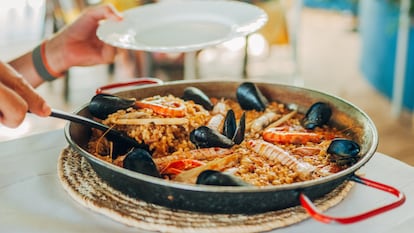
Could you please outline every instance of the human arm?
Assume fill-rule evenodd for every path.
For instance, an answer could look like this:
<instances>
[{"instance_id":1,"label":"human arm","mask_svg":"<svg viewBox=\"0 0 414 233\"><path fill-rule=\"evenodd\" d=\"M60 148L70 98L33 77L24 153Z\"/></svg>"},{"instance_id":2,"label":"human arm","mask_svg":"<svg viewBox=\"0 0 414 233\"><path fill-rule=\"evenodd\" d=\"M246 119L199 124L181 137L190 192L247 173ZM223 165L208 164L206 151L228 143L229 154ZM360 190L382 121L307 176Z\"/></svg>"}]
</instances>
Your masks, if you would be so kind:
<instances>
[{"instance_id":1,"label":"human arm","mask_svg":"<svg viewBox=\"0 0 414 233\"><path fill-rule=\"evenodd\" d=\"M61 74L67 71L71 66L85 66L97 64L110 63L113 59L115 55L115 48L105 44L96 38L96 31L100 20L108 18L118 20L122 19L115 10L109 5L102 5L100 6L87 9L76 21L62 29L61 31L48 40L44 41L44 61L40 61L48 64L49 69L56 73ZM45 82L35 67L33 60L33 50L27 53L11 61L7 64L0 61L0 124L12 127L16 127L21 124L25 116L28 111L37 115L44 117L50 115L51 110L49 106L41 96L35 92L34 88Z\"/></svg>"},{"instance_id":2,"label":"human arm","mask_svg":"<svg viewBox=\"0 0 414 233\"><path fill-rule=\"evenodd\" d=\"M116 49L109 45L104 43L97 38L96 31L100 20L107 19L121 20L122 18L114 8L110 5L101 5L96 7L92 7L85 10L80 17L71 24L65 27L51 38L45 41L45 57L50 69L53 73L62 74L68 70L71 66L88 66L98 64L106 64L112 62L115 55ZM26 78L31 85L35 87L39 86L44 81L35 69L32 57L32 51L17 58L9 63L11 65Z\"/></svg>"}]
</instances>

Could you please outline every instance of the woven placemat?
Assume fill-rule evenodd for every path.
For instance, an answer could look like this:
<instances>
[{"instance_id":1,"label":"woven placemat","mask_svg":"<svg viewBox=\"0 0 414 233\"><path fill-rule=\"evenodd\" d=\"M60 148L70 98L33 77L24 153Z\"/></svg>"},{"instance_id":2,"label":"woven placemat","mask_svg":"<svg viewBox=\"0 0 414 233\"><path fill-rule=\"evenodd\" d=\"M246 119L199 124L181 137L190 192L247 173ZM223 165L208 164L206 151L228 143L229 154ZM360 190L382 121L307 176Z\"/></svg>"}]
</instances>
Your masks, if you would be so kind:
<instances>
[{"instance_id":1,"label":"woven placemat","mask_svg":"<svg viewBox=\"0 0 414 233\"><path fill-rule=\"evenodd\" d=\"M58 163L58 172L59 178L65 190L78 202L84 206L126 225L146 230L160 232L195 232L199 233L206 232L261 232L283 227L305 220L310 217L305 210L300 206L253 215L231 214L208 214L179 210L175 210L142 201L137 199L131 198L109 186L98 177L89 164L83 157L73 150L69 148L65 148L60 155ZM313 203L320 209L324 211L340 202L352 188L353 182L347 182Z\"/></svg>"}]
</instances>

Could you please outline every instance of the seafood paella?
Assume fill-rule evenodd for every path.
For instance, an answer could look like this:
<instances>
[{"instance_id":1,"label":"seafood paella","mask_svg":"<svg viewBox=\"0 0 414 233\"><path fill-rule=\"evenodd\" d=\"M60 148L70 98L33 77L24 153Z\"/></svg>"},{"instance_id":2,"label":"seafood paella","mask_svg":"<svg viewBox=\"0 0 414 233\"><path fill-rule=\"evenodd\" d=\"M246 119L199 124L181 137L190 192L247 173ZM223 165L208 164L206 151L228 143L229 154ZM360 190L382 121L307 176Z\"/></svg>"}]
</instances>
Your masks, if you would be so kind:
<instances>
[{"instance_id":1,"label":"seafood paella","mask_svg":"<svg viewBox=\"0 0 414 233\"><path fill-rule=\"evenodd\" d=\"M305 112L299 112L294 106L267 99L253 83L245 82L239 86L234 99L217 96L206 96L203 91L194 87L187 87L181 96L166 95L162 96L153 96L141 99L126 99L107 94L98 94L90 101L89 110L94 117L107 125L125 133L142 145L139 149L113 143L104 137L105 132L94 130L88 145L88 151L96 157L121 167L141 173L178 182L197 184L233 186L263 186L287 184L314 179L336 173L354 164L359 158L360 146L353 140L354 134L348 129L337 129L330 121L332 111L328 103L316 102Z\"/></svg>"}]
</instances>

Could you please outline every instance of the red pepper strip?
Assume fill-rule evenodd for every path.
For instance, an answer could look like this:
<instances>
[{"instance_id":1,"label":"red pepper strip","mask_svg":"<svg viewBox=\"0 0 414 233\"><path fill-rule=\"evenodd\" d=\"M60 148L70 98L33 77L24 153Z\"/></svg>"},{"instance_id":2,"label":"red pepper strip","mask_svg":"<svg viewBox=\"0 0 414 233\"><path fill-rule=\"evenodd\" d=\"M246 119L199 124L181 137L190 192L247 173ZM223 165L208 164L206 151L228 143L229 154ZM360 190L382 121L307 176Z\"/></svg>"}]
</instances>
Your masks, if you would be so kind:
<instances>
[{"instance_id":1,"label":"red pepper strip","mask_svg":"<svg viewBox=\"0 0 414 233\"><path fill-rule=\"evenodd\" d=\"M166 168L168 169L163 169L161 173L161 174L165 175L163 174L177 175L181 173L182 171L182 170L175 168Z\"/></svg>"},{"instance_id":2,"label":"red pepper strip","mask_svg":"<svg viewBox=\"0 0 414 233\"><path fill-rule=\"evenodd\" d=\"M148 108L152 109L155 113L165 116L177 117L181 117L185 116L186 111L185 110L185 104L176 100L169 100L164 97L156 96L155 97L151 97L144 99L140 101L136 101L136 105L140 108Z\"/></svg>"},{"instance_id":3,"label":"red pepper strip","mask_svg":"<svg viewBox=\"0 0 414 233\"><path fill-rule=\"evenodd\" d=\"M200 161L191 159L180 159L182 160L178 160L170 162L167 166L162 169L161 174L172 174L177 175L181 173L182 171L191 169L199 166L204 165L204 163Z\"/></svg>"}]
</instances>

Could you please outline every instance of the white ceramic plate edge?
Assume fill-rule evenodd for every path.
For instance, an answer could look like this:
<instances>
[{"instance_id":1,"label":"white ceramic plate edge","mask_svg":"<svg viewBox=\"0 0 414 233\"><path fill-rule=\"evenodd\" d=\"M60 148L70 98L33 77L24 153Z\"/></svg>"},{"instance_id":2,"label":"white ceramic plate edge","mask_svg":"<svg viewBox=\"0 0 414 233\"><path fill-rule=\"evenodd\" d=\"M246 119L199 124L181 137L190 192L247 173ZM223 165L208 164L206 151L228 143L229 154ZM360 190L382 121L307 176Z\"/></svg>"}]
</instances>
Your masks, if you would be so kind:
<instances>
[{"instance_id":1,"label":"white ceramic plate edge","mask_svg":"<svg viewBox=\"0 0 414 233\"><path fill-rule=\"evenodd\" d=\"M237 37L245 36L258 30L267 22L267 15L263 10L253 5L246 3L234 1L217 1L204 0L202 1L181 1L173 3L169 1L145 5L128 10L124 12L124 20L119 22L108 20L102 21L99 26L97 31L97 35L99 39L113 46L126 49L147 51L154 52L186 52L198 50L211 46L219 44ZM156 26L158 24L174 20L196 24L202 21L220 31L215 35L212 33L208 35L208 30L204 31L197 31L200 35L192 41L191 34L183 35L188 32L181 33L183 37L176 39L177 35L173 37L169 36L167 31L164 36L162 31L157 31ZM142 30L151 30L151 27L156 28L151 32L137 38L137 31ZM170 25L166 24L164 26L168 30ZM142 38L147 37L147 44ZM180 25L176 25L178 30ZM230 31L225 32L226 28Z\"/></svg>"}]
</instances>

